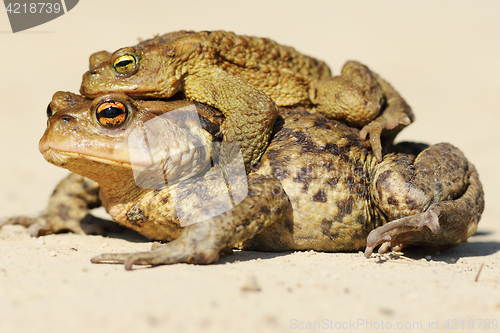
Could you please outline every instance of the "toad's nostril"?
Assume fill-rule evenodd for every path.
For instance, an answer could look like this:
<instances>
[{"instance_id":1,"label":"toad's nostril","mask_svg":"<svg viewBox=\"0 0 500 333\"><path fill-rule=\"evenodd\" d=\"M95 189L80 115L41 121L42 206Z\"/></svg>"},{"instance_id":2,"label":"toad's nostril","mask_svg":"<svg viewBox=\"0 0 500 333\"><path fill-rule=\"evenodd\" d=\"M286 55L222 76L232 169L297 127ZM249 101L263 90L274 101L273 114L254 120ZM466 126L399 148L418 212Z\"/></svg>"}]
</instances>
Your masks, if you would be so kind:
<instances>
[{"instance_id":1,"label":"toad's nostril","mask_svg":"<svg viewBox=\"0 0 500 333\"><path fill-rule=\"evenodd\" d=\"M68 115L63 115L61 118L62 121L66 122L70 122L72 119L72 117Z\"/></svg>"}]
</instances>

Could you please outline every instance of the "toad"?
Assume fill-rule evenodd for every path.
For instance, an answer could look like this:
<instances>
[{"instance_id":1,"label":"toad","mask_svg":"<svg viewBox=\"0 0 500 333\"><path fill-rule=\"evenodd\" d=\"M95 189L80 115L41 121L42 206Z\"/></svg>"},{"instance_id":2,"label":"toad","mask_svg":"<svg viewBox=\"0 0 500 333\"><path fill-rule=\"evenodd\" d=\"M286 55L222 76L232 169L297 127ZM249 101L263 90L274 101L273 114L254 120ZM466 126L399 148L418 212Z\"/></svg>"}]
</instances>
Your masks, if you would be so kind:
<instances>
[{"instance_id":1,"label":"toad","mask_svg":"<svg viewBox=\"0 0 500 333\"><path fill-rule=\"evenodd\" d=\"M231 32L219 31L208 32L178 31L145 41L133 47L122 48L111 54L105 51L94 53L90 58L90 70L84 74L80 92L91 99L103 93L122 92L134 98L168 98L180 92L189 99L208 104L221 110L227 120L220 126L225 141L233 142L240 146L247 167L259 160L265 150L277 112L276 106L289 106L302 105L352 126L363 127L360 135L363 140L370 134L370 141L378 161L382 160L382 148L380 137L384 129L390 130L385 135L392 138L405 126L410 124L414 118L412 111L400 95L384 80L365 66L355 61L348 61L344 66L340 75L332 77L326 63L300 53L291 47L283 46L269 39L237 35Z\"/></svg>"},{"instance_id":2,"label":"toad","mask_svg":"<svg viewBox=\"0 0 500 333\"><path fill-rule=\"evenodd\" d=\"M465 242L476 230L484 205L483 190L475 168L458 149L447 143L424 147L420 144L398 144L378 163L373 154L359 138L359 130L301 108L282 108L274 127L270 143L260 162L247 175L240 149L220 149L224 145L233 144L221 141L219 128L226 120L218 110L193 101L138 101L120 93L104 94L92 100L71 93L57 92L48 109L48 126L38 146L46 160L74 172L61 182L50 199L47 212L39 218L12 218L3 222L31 224L37 234L44 234L66 229L81 233L79 222L93 207L102 205L116 222L133 229L149 238L168 242L148 252L98 255L91 262L121 262L129 270L135 265L155 265L181 263L209 264L218 260L220 251L228 247L266 251L308 250L325 251L356 251L364 248L367 258L379 244L379 253L414 245L437 249L456 246ZM220 159L220 153L233 153L227 159Z\"/></svg>"}]
</instances>

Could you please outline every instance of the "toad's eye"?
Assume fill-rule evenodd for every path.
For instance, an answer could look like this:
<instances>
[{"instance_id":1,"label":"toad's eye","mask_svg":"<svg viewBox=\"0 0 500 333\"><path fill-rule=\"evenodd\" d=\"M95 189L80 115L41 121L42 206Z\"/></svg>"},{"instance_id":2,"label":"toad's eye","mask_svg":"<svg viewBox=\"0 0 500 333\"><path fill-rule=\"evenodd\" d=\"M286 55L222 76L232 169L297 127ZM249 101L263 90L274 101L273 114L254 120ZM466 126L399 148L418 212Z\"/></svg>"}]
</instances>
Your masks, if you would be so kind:
<instances>
[{"instance_id":1,"label":"toad's eye","mask_svg":"<svg viewBox=\"0 0 500 333\"><path fill-rule=\"evenodd\" d=\"M114 101L107 101L102 103L97 107L96 112L96 117L98 122L103 126L111 128L117 127L125 122L129 114L128 110L124 104L120 102Z\"/></svg>"},{"instance_id":2,"label":"toad's eye","mask_svg":"<svg viewBox=\"0 0 500 333\"><path fill-rule=\"evenodd\" d=\"M50 118L53 114L53 112L51 103L49 103L46 110L47 117Z\"/></svg>"},{"instance_id":3,"label":"toad's eye","mask_svg":"<svg viewBox=\"0 0 500 333\"><path fill-rule=\"evenodd\" d=\"M134 69L136 65L137 62L135 57L134 56L129 54L125 54L115 59L113 63L113 66L116 72L120 74L127 74L131 73Z\"/></svg>"}]
</instances>

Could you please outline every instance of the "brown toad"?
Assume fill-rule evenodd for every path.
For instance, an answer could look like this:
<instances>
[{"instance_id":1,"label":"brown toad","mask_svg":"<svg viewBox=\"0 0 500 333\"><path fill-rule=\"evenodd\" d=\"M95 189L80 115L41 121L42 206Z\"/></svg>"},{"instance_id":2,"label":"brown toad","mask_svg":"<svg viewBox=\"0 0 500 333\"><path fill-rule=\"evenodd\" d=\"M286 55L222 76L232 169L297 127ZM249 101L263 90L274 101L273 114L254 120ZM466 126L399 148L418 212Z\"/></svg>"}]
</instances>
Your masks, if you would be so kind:
<instances>
[{"instance_id":1,"label":"brown toad","mask_svg":"<svg viewBox=\"0 0 500 333\"><path fill-rule=\"evenodd\" d=\"M477 172L458 149L446 143L434 145L425 149L416 144L399 144L379 163L359 139L357 130L318 114L310 114L304 109L282 108L274 129L272 139L260 162L246 175L241 156L236 152L223 164L217 156L222 151L218 128L224 119L217 110L195 102L136 101L120 93L102 95L92 101L74 94L59 92L54 95L50 109L47 129L40 142L40 150L48 161L76 173L61 182L50 199L47 213L38 219L14 218L6 223L34 224L41 235L67 228L81 233L78 222L91 208L102 204L116 222L138 231L149 238L169 242L160 247L144 253L105 254L92 258L93 262L123 262L128 270L134 265L153 265L177 263L211 263L219 259L219 251L227 247L269 251L303 250L332 251L355 251L366 247L366 257L382 242L381 251L413 245L421 245L434 248L446 248L464 243L475 231L484 206L483 193Z\"/></svg>"},{"instance_id":2,"label":"brown toad","mask_svg":"<svg viewBox=\"0 0 500 333\"><path fill-rule=\"evenodd\" d=\"M385 81L362 64L351 60L345 64L340 75L332 77L329 69L323 62L301 54L291 47L283 46L269 39L237 35L223 31L203 32L178 31L151 39L132 47L121 48L112 54L104 51L93 54L90 59L90 70L84 74L80 92L91 99L103 93L121 92L135 98L168 98L181 91L189 99L217 107L227 118L221 128L225 140L240 145L247 166L258 161L265 150L277 111L274 102L279 106L304 105L331 118L345 122L350 126L364 127L361 133L362 140L370 133L370 141L379 162L382 156L380 137L383 129L391 130L387 135L392 138L406 125L410 124L414 117L410 108L397 92Z\"/></svg>"}]
</instances>

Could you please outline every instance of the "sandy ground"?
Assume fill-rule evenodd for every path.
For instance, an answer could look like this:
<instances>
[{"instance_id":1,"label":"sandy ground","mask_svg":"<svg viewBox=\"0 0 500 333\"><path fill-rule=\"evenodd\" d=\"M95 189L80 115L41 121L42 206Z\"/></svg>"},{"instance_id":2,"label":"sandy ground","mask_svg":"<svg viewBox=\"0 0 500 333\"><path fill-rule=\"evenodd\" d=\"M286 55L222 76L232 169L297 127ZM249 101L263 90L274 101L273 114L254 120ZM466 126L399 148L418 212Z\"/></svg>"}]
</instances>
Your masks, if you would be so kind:
<instances>
[{"instance_id":1,"label":"sandy ground","mask_svg":"<svg viewBox=\"0 0 500 333\"><path fill-rule=\"evenodd\" d=\"M55 20L22 33L11 34L6 12L0 12L0 215L34 215L41 211L55 184L68 173L45 162L36 147L45 127L45 109L53 93L59 90L77 91L90 54L101 49L114 50L155 34L183 29L204 30L226 29L245 34L269 37L326 61L337 74L347 59L360 60L381 74L397 88L413 108L418 120L400 135L400 139L435 143L446 141L457 145L478 168L486 194L486 208L477 233L466 245L443 253L405 253L405 258L387 254L367 260L360 254L238 252L213 265L201 266L183 264L125 271L121 265L92 265L88 259L102 252L129 252L149 249L150 243L134 235L86 236L63 234L31 238L21 226L7 227L0 231L0 332L216 332L361 331L470 331L498 331L500 316L500 236L499 153L500 33L499 3L494 1L260 1L109 1L83 0L69 13ZM253 278L261 291L243 291Z\"/></svg>"}]
</instances>

